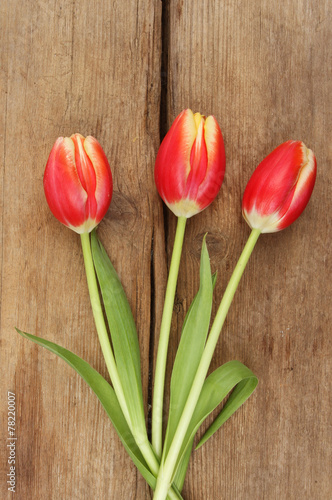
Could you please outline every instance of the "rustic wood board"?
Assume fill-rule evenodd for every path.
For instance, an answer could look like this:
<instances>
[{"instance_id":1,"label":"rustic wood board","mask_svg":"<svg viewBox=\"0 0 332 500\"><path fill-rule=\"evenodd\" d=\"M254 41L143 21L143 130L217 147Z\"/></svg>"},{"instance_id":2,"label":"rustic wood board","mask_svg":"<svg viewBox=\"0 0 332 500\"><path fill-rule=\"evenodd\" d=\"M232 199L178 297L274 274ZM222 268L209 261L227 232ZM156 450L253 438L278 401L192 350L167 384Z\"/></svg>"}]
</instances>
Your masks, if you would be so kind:
<instances>
[{"instance_id":1,"label":"rustic wood board","mask_svg":"<svg viewBox=\"0 0 332 500\"><path fill-rule=\"evenodd\" d=\"M15 325L56 342L83 357L105 376L106 372L95 330L88 296L79 237L56 221L47 207L42 186L43 171L52 145L57 137L78 131L85 135L92 134L101 142L110 161L114 177L114 193L112 207L100 228L100 234L122 279L138 324L142 359L145 397L147 401L151 302L151 253L154 227L162 224L162 207L154 187L152 166L159 141L159 122L161 30L161 7L158 1L132 2L79 2L62 0L53 3L46 1L28 2L23 10L20 1L7 2L3 7L4 76L5 128L4 132L5 158L3 173L2 292L2 351L4 371L3 397L5 402L7 389L16 393L18 418L17 427L17 498L24 499L150 498L149 490L129 459L98 400L71 368L50 353L20 338L13 329ZM7 473L6 452L3 448L2 463ZM7 498L6 485L3 481L1 498Z\"/></svg>"},{"instance_id":2,"label":"rustic wood board","mask_svg":"<svg viewBox=\"0 0 332 500\"><path fill-rule=\"evenodd\" d=\"M231 500L328 499L332 496L328 443L331 435L331 394L328 374L331 370L331 266L329 243L331 236L330 200L331 176L328 165L332 151L325 138L331 127L330 110L331 53L328 44L331 34L327 2L280 2L258 1L192 2L184 0L170 3L168 11L168 122L184 107L216 116L224 133L227 162L225 180L216 202L202 214L189 222L178 291L178 313L175 318L177 328L198 285L198 259L202 235L209 230L207 241L213 269L219 271L215 297L217 305L250 231L241 217L241 196L254 167L280 143L289 139L301 139L317 153L319 174L313 197L302 217L283 233L261 236L233 303L214 358L214 367L233 358L242 361L258 375L260 381L256 393L213 439L195 453L184 489L185 499ZM174 218L169 216L169 233L174 234ZM174 333L173 346L179 333Z\"/></svg>"},{"instance_id":3,"label":"rustic wood board","mask_svg":"<svg viewBox=\"0 0 332 500\"><path fill-rule=\"evenodd\" d=\"M142 358L142 373L146 407L151 396L148 381L161 313L166 274L174 236L175 218L164 209L153 184L153 165L160 138L178 112L186 107L216 116L224 133L227 161L225 180L217 200L205 211L188 222L174 316L170 350L170 370L185 313L198 286L198 269L201 240L206 231L212 266L218 273L214 312L250 230L240 216L241 196L255 165L278 144L290 138L301 139L317 153L318 178L313 197L301 219L281 234L261 236L234 300L213 361L213 368L230 359L240 359L258 375L260 383L254 396L192 459L184 489L185 500L330 499L332 487L328 466L331 437L331 397L328 384L331 373L331 296L330 223L331 154L327 136L330 130L331 24L327 1L268 2L166 1L153 0L112 2L100 1L40 1L23 5L17 0L3 0L0 5L1 23L0 120L1 151L1 339L2 397L1 498L12 498L3 479L8 472L6 441L7 390L15 392L17 400L17 499L149 499L152 495L126 454L97 399L76 374L58 358L17 336L14 326L55 341L82 356L106 377L105 369L91 315L79 238L55 220L46 205L42 185L44 167L55 138L75 132L97 136L110 160L114 178L114 197L109 211L98 231L122 280L137 322Z\"/></svg>"}]
</instances>

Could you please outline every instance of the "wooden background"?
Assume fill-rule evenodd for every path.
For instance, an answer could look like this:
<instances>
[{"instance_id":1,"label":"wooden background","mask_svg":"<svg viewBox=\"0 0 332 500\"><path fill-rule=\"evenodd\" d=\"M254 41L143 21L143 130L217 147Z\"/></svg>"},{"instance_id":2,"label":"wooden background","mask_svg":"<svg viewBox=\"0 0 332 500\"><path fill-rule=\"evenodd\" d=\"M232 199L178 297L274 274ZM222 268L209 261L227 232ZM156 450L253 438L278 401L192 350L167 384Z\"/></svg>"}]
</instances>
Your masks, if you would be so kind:
<instances>
[{"instance_id":1,"label":"wooden background","mask_svg":"<svg viewBox=\"0 0 332 500\"><path fill-rule=\"evenodd\" d=\"M184 489L185 500L327 500L332 498L331 465L331 181L331 17L327 0L250 1L184 0L72 0L0 1L1 70L0 75L1 195L1 498L73 500L149 499L152 495L125 452L96 397L70 367L50 353L17 336L14 325L58 343L77 353L106 375L90 309L79 237L57 222L47 207L42 186L43 170L56 137L77 132L98 137L110 161L114 178L114 194L111 207L98 232L123 282L138 324L146 405L151 396L148 381L156 345L167 272L175 230L175 217L165 210L155 188L153 178L154 161L161 138L179 111L187 107L217 117L224 135L227 160L225 180L218 198L208 209L188 222L174 315L169 365L174 357L183 318L198 285L199 253L203 234L208 231L208 244L213 270L218 270L214 312L250 230L241 216L241 196L254 167L275 147L287 139L300 139L317 154L318 178L312 198L302 217L283 233L261 236L236 295L214 357L213 367L236 358L251 368L261 381L254 395L192 459ZM17 489L15 496L7 491L7 390L17 393Z\"/></svg>"}]
</instances>

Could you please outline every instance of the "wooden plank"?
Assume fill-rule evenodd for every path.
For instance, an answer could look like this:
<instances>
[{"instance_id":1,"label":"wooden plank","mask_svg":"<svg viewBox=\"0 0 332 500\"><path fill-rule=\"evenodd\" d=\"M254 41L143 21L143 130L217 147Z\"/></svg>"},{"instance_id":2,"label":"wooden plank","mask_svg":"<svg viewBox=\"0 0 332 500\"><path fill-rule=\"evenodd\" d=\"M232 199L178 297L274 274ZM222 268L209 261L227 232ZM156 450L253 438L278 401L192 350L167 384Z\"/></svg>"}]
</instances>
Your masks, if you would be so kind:
<instances>
[{"instance_id":1,"label":"wooden plank","mask_svg":"<svg viewBox=\"0 0 332 500\"><path fill-rule=\"evenodd\" d=\"M76 132L97 137L109 158L114 178L114 195L111 209L100 226L100 235L121 277L137 321L142 355L144 394L147 401L151 306L151 250L158 252L158 238L153 240L154 229L163 213L154 188L152 167L159 142L160 54L160 3L154 0L113 2L105 1L43 1L23 3L13 0L2 2L2 95L4 130L2 141L4 164L2 175L4 200L2 243L2 304L1 308L3 429L6 429L6 408L7 390L15 392L17 404L17 478L16 499L62 499L121 498L142 500L150 497L149 490L128 457L96 397L67 365L46 351L19 337L14 330L14 326L57 342L83 357L106 377L106 372L93 323L87 290L79 237L56 221L48 209L43 193L42 178L48 155L56 138ZM8 473L7 450L4 445L1 450L2 471ZM5 481L1 481L1 498L12 498Z\"/></svg>"},{"instance_id":2,"label":"wooden plank","mask_svg":"<svg viewBox=\"0 0 332 500\"><path fill-rule=\"evenodd\" d=\"M331 237L330 205L331 167L331 148L326 148L326 131L331 129L330 107L331 55L328 41L332 35L327 1L270 2L266 0L251 2L169 1L168 20L168 125L182 109L189 107L195 111L216 116L224 133L227 163L225 180L218 198L209 209L189 221L178 290L171 352L173 357L184 314L198 286L199 251L203 234L209 232L207 240L213 270L218 270L215 305L216 309L249 231L241 215L241 197L247 182L256 165L279 144L289 139L300 139L317 154L318 178L312 200L299 221L281 233L260 238L232 306L213 361L213 367L232 359L240 359L258 375L260 381L256 394L207 444L194 454L184 490L186 500L308 499L326 499L331 497L332 487L327 444L331 441L329 378L331 367L330 303L331 299L329 244ZM175 218L169 214L168 231L171 238L175 230Z\"/></svg>"},{"instance_id":3,"label":"wooden plank","mask_svg":"<svg viewBox=\"0 0 332 500\"><path fill-rule=\"evenodd\" d=\"M253 169L276 145L290 138L301 139L317 153L319 174L313 198L300 220L281 234L261 237L235 299L212 365L236 358L247 364L261 379L256 394L192 459L184 492L185 499L327 499L332 487L327 469L330 438L328 380L331 373L330 306L331 295L329 249L331 234L329 191L331 151L326 150L326 130L330 130L329 101L331 24L326 3L300 0L273 5L266 0L251 2L163 2L163 30L160 25L161 7L158 1L88 2L39 1L22 6L17 0L1 2L1 126L1 265L1 350L3 371L2 426L6 437L7 390L17 393L17 499L151 498L148 489L131 463L95 397L69 367L49 353L16 336L14 325L51 339L81 355L105 376L105 370L90 311L79 239L52 217L44 199L42 179L46 159L56 137L78 131L98 137L110 159L115 182L112 206L98 231L124 283L138 326L142 357L144 394L147 402L150 352L155 349L165 285L165 251L170 259L176 219L165 211L165 219L153 183L152 168L158 143L159 98L168 99L161 107L169 122L186 106L217 117L224 133L227 158L226 178L218 199L208 210L189 221L175 309L169 358L173 359L184 315L198 286L198 266L201 240L206 230L213 269L219 271L214 312L249 231L240 215L241 195ZM166 88L165 69L160 91L161 32L163 36L163 59L169 62ZM4 474L8 472L6 447L0 448ZM5 482L1 482L1 498L10 498Z\"/></svg>"}]
</instances>

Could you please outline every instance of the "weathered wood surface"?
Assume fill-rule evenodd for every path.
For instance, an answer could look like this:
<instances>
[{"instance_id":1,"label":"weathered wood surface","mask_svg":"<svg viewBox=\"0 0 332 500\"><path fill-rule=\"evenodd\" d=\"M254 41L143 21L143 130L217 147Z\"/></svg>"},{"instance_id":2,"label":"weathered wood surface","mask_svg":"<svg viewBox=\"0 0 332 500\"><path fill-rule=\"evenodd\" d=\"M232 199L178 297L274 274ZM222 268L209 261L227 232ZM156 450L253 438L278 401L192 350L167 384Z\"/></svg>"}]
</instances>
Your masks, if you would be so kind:
<instances>
[{"instance_id":1,"label":"weathered wood surface","mask_svg":"<svg viewBox=\"0 0 332 500\"><path fill-rule=\"evenodd\" d=\"M111 163L115 182L113 202L98 231L121 277L137 321L141 347L145 401L149 398L148 380L160 319L164 288L175 228L175 218L164 210L153 183L153 163L159 143L160 109L162 134L184 107L216 116L224 133L227 161L225 180L217 200L205 211L188 222L174 316L170 353L171 365L185 312L198 286L199 253L203 234L207 231L212 266L218 273L214 311L250 230L240 216L241 196L255 165L278 144L290 138L303 140L318 156L318 178L313 197L302 217L283 233L261 236L234 300L212 366L237 358L257 373L260 383L255 394L192 459L184 489L185 500L326 499L331 497L330 451L331 433L331 277L330 243L331 239L331 153L330 142L331 21L327 0L276 2L158 1L39 1L22 4L18 0L2 1L1 8L1 213L1 337L2 397L1 498L11 498L4 478L8 471L6 442L7 390L17 393L17 499L146 499L152 496L126 454L98 401L77 375L59 359L16 335L15 326L55 341L85 358L105 376L106 372L91 316L79 238L54 219L45 203L42 180L46 159L56 137L78 131L98 137Z\"/></svg>"}]
</instances>

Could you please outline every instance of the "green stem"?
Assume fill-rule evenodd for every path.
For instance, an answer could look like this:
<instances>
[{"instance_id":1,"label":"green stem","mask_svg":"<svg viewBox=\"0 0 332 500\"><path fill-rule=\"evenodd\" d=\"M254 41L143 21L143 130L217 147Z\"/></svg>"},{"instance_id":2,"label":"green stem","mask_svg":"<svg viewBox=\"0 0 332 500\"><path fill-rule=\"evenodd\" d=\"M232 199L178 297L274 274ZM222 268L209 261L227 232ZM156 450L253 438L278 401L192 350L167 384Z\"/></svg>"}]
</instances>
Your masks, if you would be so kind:
<instances>
[{"instance_id":1,"label":"green stem","mask_svg":"<svg viewBox=\"0 0 332 500\"><path fill-rule=\"evenodd\" d=\"M120 379L118 373L112 349L108 335L102 310L95 272L92 257L89 233L84 233L80 235L81 239L86 274L92 309L99 340L107 368L117 397L122 411L131 430L132 429L132 425Z\"/></svg>"},{"instance_id":2,"label":"green stem","mask_svg":"<svg viewBox=\"0 0 332 500\"><path fill-rule=\"evenodd\" d=\"M167 355L172 315L180 261L182 250L186 221L186 217L179 217L178 220L169 274L167 285L159 339L158 349L156 362L152 411L152 442L153 448L158 458L160 458L162 453L162 432L163 410L163 403Z\"/></svg>"},{"instance_id":3,"label":"green stem","mask_svg":"<svg viewBox=\"0 0 332 500\"><path fill-rule=\"evenodd\" d=\"M96 327L100 344L107 368L117 397L122 411L135 440L152 473L157 477L159 468L159 464L157 459L150 444L146 433L138 435L132 423L129 413L115 361L107 330L101 305L99 292L92 257L89 233L82 233L81 239L84 261L91 304ZM177 500L180 498L171 488L168 493L168 497L172 500Z\"/></svg>"},{"instance_id":4,"label":"green stem","mask_svg":"<svg viewBox=\"0 0 332 500\"><path fill-rule=\"evenodd\" d=\"M251 233L235 268L220 304L207 341L185 406L167 456L162 459L158 476L156 488L154 496L154 500L164 500L176 469L177 460L194 411L202 389L221 330L238 285L250 256L260 234L260 230L254 228Z\"/></svg>"}]
</instances>

